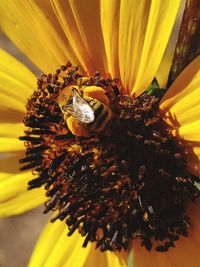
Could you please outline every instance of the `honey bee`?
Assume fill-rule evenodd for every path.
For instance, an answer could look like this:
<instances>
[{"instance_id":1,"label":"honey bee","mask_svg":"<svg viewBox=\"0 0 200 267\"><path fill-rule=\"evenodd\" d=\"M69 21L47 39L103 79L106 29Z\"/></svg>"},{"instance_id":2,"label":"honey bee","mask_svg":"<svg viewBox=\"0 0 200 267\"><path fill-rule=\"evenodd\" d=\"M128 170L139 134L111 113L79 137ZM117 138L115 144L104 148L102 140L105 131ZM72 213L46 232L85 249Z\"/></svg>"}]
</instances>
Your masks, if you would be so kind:
<instances>
[{"instance_id":1,"label":"honey bee","mask_svg":"<svg viewBox=\"0 0 200 267\"><path fill-rule=\"evenodd\" d=\"M112 113L109 107L105 105L98 100L88 96L84 96L84 91L82 94L78 88L72 86L70 94L68 89L68 92L62 91L61 94L60 98L58 99L58 103L60 107L62 112L63 112L65 121L70 115L77 119L92 131L98 132L102 131L108 126L110 122L112 117Z\"/></svg>"}]
</instances>

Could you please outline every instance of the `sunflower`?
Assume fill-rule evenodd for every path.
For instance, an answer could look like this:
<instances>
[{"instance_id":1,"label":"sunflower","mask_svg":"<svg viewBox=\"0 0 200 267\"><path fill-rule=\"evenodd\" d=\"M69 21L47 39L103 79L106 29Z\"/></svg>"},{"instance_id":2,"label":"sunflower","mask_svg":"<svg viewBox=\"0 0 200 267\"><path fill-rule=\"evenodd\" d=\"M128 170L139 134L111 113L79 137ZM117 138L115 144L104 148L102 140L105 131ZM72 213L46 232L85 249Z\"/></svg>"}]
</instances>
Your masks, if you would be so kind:
<instances>
[{"instance_id":1,"label":"sunflower","mask_svg":"<svg viewBox=\"0 0 200 267\"><path fill-rule=\"evenodd\" d=\"M157 74L179 7L179 1L170 0L166 1L93 1L13 1L0 1L0 25L5 33L44 74L38 79L23 65L4 51L0 49L0 84L1 106L0 149L1 153L9 153L7 160L1 158L2 167L0 185L0 216L7 216L19 214L45 203L44 213L55 211L53 217L44 229L33 253L29 266L127 266L128 252L133 256L133 266L141 267L170 266L199 266L199 226L198 200L199 192L196 186L200 172L199 127L200 57L196 58L178 77L161 100L154 95L148 93L147 89ZM16 161L19 157L23 172L18 172Z\"/></svg>"}]
</instances>

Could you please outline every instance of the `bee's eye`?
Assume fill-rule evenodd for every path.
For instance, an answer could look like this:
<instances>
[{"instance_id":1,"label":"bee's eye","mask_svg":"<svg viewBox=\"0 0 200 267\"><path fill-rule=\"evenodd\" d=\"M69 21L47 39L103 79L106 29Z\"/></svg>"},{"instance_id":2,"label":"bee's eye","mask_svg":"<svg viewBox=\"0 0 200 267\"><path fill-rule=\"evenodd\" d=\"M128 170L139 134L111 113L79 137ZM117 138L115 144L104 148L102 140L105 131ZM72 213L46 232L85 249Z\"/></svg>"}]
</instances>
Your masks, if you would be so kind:
<instances>
[{"instance_id":1,"label":"bee's eye","mask_svg":"<svg viewBox=\"0 0 200 267\"><path fill-rule=\"evenodd\" d=\"M67 102L67 105L71 105L73 103L73 99L74 98L70 97Z\"/></svg>"}]
</instances>

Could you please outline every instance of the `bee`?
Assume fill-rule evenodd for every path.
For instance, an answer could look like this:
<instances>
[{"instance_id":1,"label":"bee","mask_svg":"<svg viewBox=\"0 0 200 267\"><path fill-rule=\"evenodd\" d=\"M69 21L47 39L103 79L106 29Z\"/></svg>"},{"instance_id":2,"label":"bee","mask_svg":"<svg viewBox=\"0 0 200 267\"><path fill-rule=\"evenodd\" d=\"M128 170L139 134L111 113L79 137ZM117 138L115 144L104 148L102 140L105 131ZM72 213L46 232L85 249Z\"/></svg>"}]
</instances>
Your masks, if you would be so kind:
<instances>
[{"instance_id":1,"label":"bee","mask_svg":"<svg viewBox=\"0 0 200 267\"><path fill-rule=\"evenodd\" d=\"M71 115L87 127L92 131L99 132L104 130L110 123L112 116L112 112L109 107L105 105L98 100L94 98L88 96L84 96L84 91L82 94L80 91L77 87L73 86L69 90L65 92L64 89L61 93L61 95L58 100L58 103L60 107L62 112L63 112L65 121L66 121L69 116Z\"/></svg>"}]
</instances>

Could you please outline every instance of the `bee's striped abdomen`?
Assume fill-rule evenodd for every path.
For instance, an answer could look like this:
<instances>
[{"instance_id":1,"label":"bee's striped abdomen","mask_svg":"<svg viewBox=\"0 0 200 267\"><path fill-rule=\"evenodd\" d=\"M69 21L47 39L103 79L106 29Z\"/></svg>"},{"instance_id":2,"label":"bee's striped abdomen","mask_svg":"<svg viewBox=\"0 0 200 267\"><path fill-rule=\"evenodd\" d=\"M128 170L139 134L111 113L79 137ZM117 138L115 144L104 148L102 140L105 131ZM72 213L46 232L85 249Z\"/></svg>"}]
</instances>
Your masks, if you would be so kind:
<instances>
[{"instance_id":1,"label":"bee's striped abdomen","mask_svg":"<svg viewBox=\"0 0 200 267\"><path fill-rule=\"evenodd\" d=\"M91 130L96 131L100 131L104 130L109 123L110 122L112 113L110 109L99 101L95 99L90 99L88 102L88 103L94 110L95 120L87 125Z\"/></svg>"}]
</instances>

